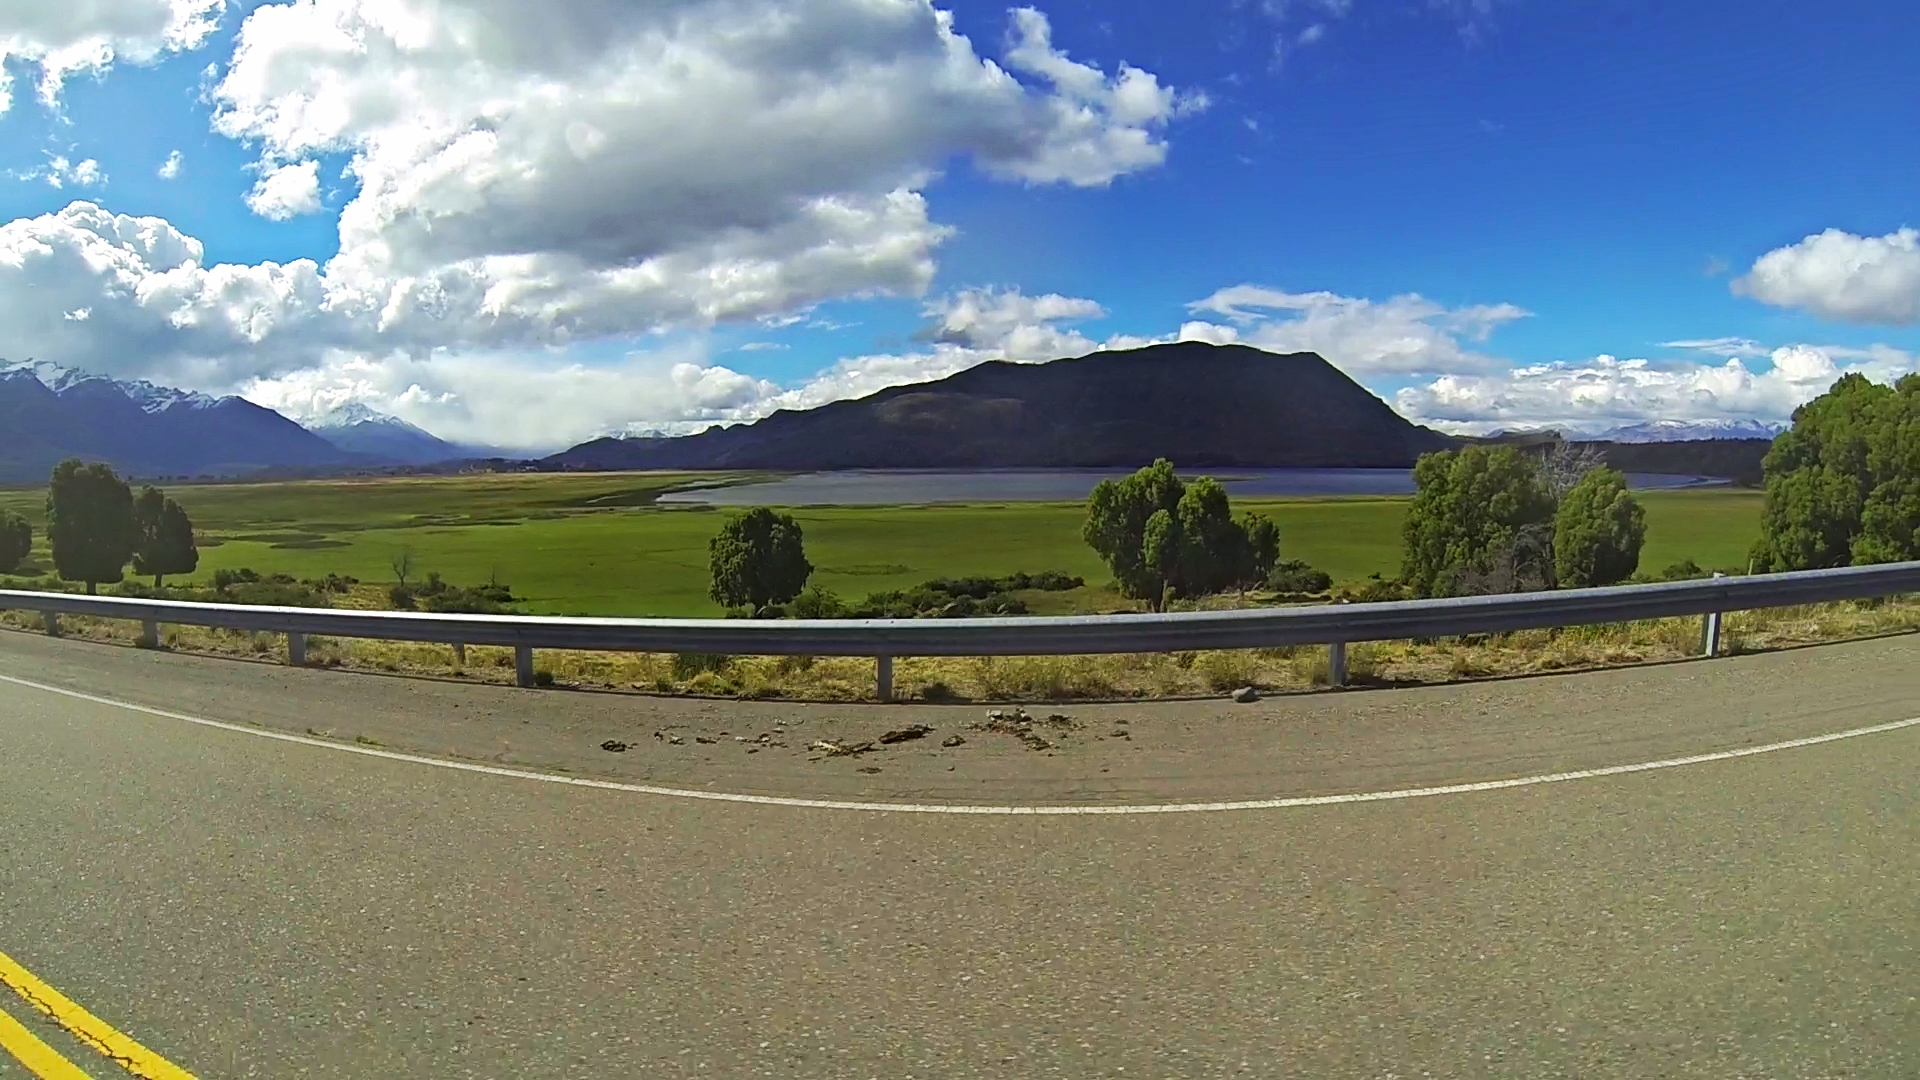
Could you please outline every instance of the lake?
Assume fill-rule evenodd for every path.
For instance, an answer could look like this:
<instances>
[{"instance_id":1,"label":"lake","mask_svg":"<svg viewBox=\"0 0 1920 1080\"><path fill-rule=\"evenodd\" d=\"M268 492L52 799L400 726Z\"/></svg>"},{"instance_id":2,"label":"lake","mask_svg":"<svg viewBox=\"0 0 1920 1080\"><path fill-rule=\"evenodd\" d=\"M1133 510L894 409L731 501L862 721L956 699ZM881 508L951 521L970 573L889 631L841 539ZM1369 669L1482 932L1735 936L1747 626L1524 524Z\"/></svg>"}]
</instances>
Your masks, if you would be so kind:
<instances>
[{"instance_id":1,"label":"lake","mask_svg":"<svg viewBox=\"0 0 1920 1080\"><path fill-rule=\"evenodd\" d=\"M672 491L658 497L661 504L728 506L819 506L920 505L941 503L1066 502L1085 500L1100 480L1131 474L1129 469L1072 469L1064 470L860 470L808 473L770 481ZM1355 495L1406 495L1415 490L1410 469L1222 469L1181 473L1184 478L1213 474L1235 498ZM1628 474L1629 485L1641 489L1668 489L1720 484L1726 481L1703 477L1662 474Z\"/></svg>"}]
</instances>

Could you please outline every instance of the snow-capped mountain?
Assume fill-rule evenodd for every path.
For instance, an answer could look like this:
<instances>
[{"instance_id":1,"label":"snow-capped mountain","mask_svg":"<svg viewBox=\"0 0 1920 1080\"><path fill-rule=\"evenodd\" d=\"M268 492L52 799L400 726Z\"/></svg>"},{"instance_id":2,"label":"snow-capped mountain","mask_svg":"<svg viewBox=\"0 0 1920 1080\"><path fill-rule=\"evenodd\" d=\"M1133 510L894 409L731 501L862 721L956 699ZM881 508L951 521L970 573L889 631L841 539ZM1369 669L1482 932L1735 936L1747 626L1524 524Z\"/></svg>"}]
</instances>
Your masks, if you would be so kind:
<instances>
[{"instance_id":1,"label":"snow-capped mountain","mask_svg":"<svg viewBox=\"0 0 1920 1080\"><path fill-rule=\"evenodd\" d=\"M0 460L0 482L42 480L59 460L72 456L109 462L121 471L141 477L233 475L281 466L309 467L352 463L355 458L277 413L237 397L215 397L139 381L121 381L43 361L0 365Z\"/></svg>"},{"instance_id":2,"label":"snow-capped mountain","mask_svg":"<svg viewBox=\"0 0 1920 1080\"><path fill-rule=\"evenodd\" d=\"M359 402L351 402L307 422L306 428L345 451L390 463L407 464L428 464L459 459L504 456L503 452L494 448L451 443L399 418L381 413Z\"/></svg>"},{"instance_id":3,"label":"snow-capped mountain","mask_svg":"<svg viewBox=\"0 0 1920 1080\"><path fill-rule=\"evenodd\" d=\"M1595 435L1596 439L1616 442L1635 443L1730 439L1772 439L1788 427L1784 424L1748 419L1725 419L1696 421L1658 420L1611 428Z\"/></svg>"}]
</instances>

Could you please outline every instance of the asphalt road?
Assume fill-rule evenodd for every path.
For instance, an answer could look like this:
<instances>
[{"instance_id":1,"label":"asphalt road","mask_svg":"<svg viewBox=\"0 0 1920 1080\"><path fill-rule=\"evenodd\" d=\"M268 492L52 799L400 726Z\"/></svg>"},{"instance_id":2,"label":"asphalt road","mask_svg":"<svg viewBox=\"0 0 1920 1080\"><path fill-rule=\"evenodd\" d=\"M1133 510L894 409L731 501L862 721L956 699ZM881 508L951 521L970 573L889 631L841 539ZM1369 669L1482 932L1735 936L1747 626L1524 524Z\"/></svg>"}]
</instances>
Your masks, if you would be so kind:
<instances>
[{"instance_id":1,"label":"asphalt road","mask_svg":"<svg viewBox=\"0 0 1920 1080\"><path fill-rule=\"evenodd\" d=\"M1920 726L1708 763L1468 794L1282 809L1145 815L969 816L726 803L464 772L223 730L0 681L0 953L183 1070L211 1077L1184 1077L1224 1076L1913 1077L1920 1062ZM705 704L426 683L164 655L0 633L0 675L325 741L705 790L862 800L1090 805L1359 792L1633 762L1818 735L1920 716L1920 640L1906 638L1654 668L1419 690L1312 695L1235 708L1217 703L1079 708L1044 752L973 726L982 711ZM97 1078L122 1072L1 988L3 1011ZM803 743L925 722L935 735L868 755L820 760ZM780 730L787 747L730 741ZM34 1075L0 1054L0 1076Z\"/></svg>"}]
</instances>

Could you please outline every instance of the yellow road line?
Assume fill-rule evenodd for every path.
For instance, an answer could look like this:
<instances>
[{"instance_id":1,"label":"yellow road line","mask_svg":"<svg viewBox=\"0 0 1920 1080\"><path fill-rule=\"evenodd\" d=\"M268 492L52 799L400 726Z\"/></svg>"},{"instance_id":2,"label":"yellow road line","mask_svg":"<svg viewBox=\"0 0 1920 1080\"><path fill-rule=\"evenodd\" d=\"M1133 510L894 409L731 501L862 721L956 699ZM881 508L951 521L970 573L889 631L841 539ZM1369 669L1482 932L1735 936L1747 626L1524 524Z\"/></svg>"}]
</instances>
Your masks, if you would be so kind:
<instances>
[{"instance_id":1,"label":"yellow road line","mask_svg":"<svg viewBox=\"0 0 1920 1080\"><path fill-rule=\"evenodd\" d=\"M96 1017L35 976L4 953L0 951L0 980L31 1005L130 1073L145 1080L196 1080L193 1076ZM75 1068L70 1074L41 1073L48 1077L85 1077Z\"/></svg>"},{"instance_id":2,"label":"yellow road line","mask_svg":"<svg viewBox=\"0 0 1920 1080\"><path fill-rule=\"evenodd\" d=\"M32 1073L43 1080L93 1080L88 1075L38 1038L35 1034L4 1011L0 1011L0 1050L4 1050L18 1060Z\"/></svg>"}]
</instances>

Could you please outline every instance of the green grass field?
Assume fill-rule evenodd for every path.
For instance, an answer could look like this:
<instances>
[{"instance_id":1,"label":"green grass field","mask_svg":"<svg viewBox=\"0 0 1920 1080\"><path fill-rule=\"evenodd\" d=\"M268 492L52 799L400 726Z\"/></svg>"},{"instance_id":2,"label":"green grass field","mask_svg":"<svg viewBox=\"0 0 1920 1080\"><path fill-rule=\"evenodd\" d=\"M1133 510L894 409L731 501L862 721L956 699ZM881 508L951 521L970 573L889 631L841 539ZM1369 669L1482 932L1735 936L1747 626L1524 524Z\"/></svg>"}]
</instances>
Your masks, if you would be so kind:
<instances>
[{"instance_id":1,"label":"green grass field","mask_svg":"<svg viewBox=\"0 0 1920 1080\"><path fill-rule=\"evenodd\" d=\"M392 581L391 558L410 549L417 577L434 570L457 584L478 584L493 578L511 585L529 612L602 615L713 616L719 610L707 597L707 543L725 517L721 510L654 507L653 498L667 488L728 478L712 474L507 474L454 477L177 486L170 489L204 536L198 581L219 569L243 567L310 577L339 572L370 582ZM1012 503L968 506L797 509L818 583L849 598L947 576L1061 569L1103 583L1104 567L1078 536L1083 510L1078 504ZM1281 527L1283 557L1304 559L1344 582L1398 571L1404 498L1250 500L1236 505L1272 515ZM1746 490L1717 488L1641 493L1650 523L1642 567L1655 570L1689 557L1705 567L1741 568L1757 532L1762 495ZM48 567L42 535L44 489L0 489L0 508L19 510L36 524L36 565ZM1098 608L1114 599L1097 588L1050 598L1058 605Z\"/></svg>"}]
</instances>

